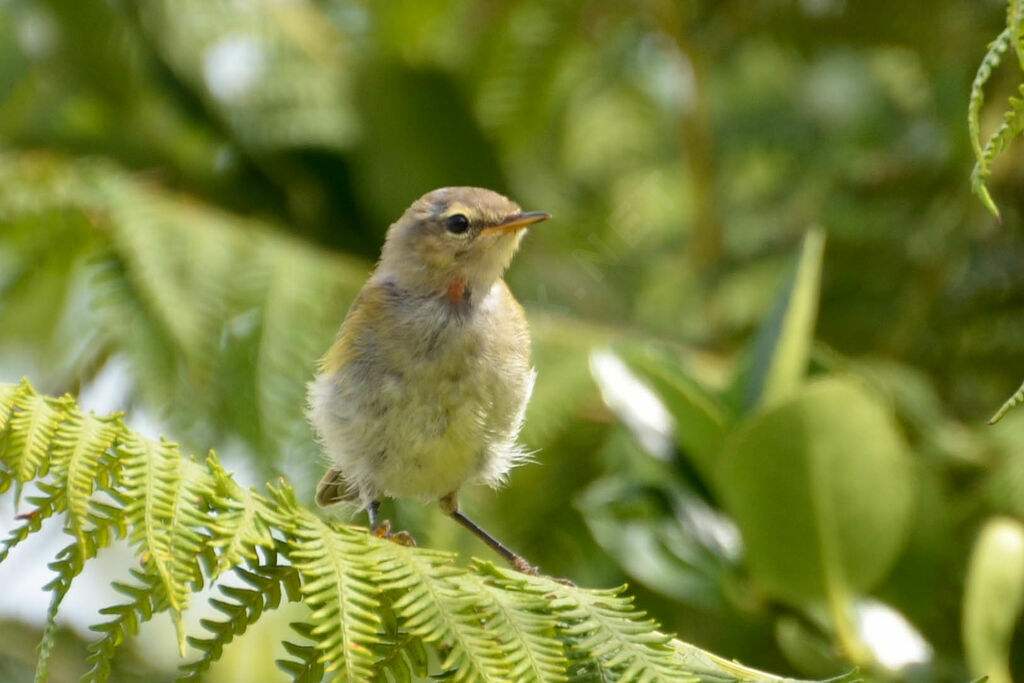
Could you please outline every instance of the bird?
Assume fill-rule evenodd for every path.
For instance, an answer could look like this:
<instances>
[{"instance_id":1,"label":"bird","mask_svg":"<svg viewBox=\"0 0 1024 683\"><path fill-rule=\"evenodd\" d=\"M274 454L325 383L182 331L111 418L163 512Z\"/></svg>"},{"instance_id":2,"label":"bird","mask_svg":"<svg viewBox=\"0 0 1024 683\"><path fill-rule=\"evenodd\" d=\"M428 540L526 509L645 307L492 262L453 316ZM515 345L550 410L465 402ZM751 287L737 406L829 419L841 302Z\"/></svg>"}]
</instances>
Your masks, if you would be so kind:
<instances>
[{"instance_id":1,"label":"bird","mask_svg":"<svg viewBox=\"0 0 1024 683\"><path fill-rule=\"evenodd\" d=\"M384 498L408 498L438 503L441 510L485 542L519 571L536 574L536 568L461 512L458 493L466 485L480 483L496 488L505 482L511 468L530 459L530 453L517 441L536 376L530 357L530 336L524 311L502 278L529 226L551 218L547 212L521 210L519 205L497 192L477 187L444 187L419 197L388 229L377 265L347 312L335 340L321 360L315 377L307 386L307 417L330 464L316 489L315 500L322 507L348 502L368 512L371 533L407 544L415 543L406 532L391 533L390 522L380 520L379 508Z\"/></svg>"}]
</instances>

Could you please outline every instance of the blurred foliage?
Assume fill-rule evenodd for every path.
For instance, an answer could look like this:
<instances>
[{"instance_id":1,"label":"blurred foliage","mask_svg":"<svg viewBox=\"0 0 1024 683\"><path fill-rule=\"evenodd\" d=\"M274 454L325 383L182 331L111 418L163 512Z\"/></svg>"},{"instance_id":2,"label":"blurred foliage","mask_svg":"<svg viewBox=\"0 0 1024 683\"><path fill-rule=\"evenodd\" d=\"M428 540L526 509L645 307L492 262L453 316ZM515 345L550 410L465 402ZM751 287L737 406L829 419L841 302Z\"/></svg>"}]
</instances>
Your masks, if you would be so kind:
<instances>
[{"instance_id":1,"label":"blurred foliage","mask_svg":"<svg viewBox=\"0 0 1024 683\"><path fill-rule=\"evenodd\" d=\"M303 386L375 257L385 229L416 196L439 185L489 185L556 219L530 233L507 278L530 312L539 377L523 436L542 464L518 470L504 493L469 492L468 508L548 571L590 586L633 581L639 605L682 639L769 670L819 677L847 670L856 661L872 679L960 680L995 665L1022 676L1024 641L1018 607L989 597L1012 563L992 559L991 519L1024 519L1024 417L1012 410L994 429L979 424L1016 388L1024 364L1023 165L1011 145L1020 107L981 106L1018 97L1019 71L995 68L994 56L1020 52L1020 7L1000 0L884 3L801 0L644 2L307 1L7 0L0 4L0 373L9 381L28 374L48 394L121 384L114 407L156 417L194 452L212 445L254 470L256 482L283 471L305 501L321 465L301 416ZM399 502L390 516L436 547L485 552L432 510ZM972 196L971 164L1003 214L999 227ZM884 640L921 655L919 664L893 657Z\"/></svg>"}]
</instances>

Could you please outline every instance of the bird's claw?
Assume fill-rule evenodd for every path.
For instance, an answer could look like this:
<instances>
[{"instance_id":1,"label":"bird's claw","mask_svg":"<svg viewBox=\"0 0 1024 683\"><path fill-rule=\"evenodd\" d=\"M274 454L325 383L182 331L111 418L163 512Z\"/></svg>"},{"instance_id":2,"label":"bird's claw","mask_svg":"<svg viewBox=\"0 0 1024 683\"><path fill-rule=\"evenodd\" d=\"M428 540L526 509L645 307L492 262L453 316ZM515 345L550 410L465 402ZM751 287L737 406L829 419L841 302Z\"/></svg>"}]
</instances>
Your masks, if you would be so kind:
<instances>
[{"instance_id":1,"label":"bird's claw","mask_svg":"<svg viewBox=\"0 0 1024 683\"><path fill-rule=\"evenodd\" d=\"M416 541L408 531L403 531L392 532L391 528L391 524L389 520L384 520L375 528L370 531L378 538L391 541L406 547L417 547Z\"/></svg>"},{"instance_id":2,"label":"bird's claw","mask_svg":"<svg viewBox=\"0 0 1024 683\"><path fill-rule=\"evenodd\" d=\"M516 571L533 576L540 576L540 571L538 567L532 565L522 557L516 556L511 561L512 566Z\"/></svg>"}]
</instances>

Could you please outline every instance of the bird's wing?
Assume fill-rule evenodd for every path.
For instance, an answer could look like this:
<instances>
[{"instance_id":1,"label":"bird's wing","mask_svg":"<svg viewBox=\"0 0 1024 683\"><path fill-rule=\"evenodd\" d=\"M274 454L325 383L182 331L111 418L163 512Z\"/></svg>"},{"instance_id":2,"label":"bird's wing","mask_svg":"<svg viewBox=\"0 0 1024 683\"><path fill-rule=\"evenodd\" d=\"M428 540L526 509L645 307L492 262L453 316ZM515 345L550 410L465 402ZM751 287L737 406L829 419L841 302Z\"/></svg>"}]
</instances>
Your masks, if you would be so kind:
<instances>
[{"instance_id":1,"label":"bird's wing","mask_svg":"<svg viewBox=\"0 0 1024 683\"><path fill-rule=\"evenodd\" d=\"M375 331L385 316L386 304L396 296L393 288L386 282L379 282L371 280L364 287L354 301L341 326L335 341L321 360L319 366L321 373L333 374L352 361L358 354L361 339Z\"/></svg>"},{"instance_id":2,"label":"bird's wing","mask_svg":"<svg viewBox=\"0 0 1024 683\"><path fill-rule=\"evenodd\" d=\"M339 469L331 468L325 474L317 485L315 499L319 506L326 507L341 503L358 503L360 499L359 492L350 486Z\"/></svg>"}]
</instances>

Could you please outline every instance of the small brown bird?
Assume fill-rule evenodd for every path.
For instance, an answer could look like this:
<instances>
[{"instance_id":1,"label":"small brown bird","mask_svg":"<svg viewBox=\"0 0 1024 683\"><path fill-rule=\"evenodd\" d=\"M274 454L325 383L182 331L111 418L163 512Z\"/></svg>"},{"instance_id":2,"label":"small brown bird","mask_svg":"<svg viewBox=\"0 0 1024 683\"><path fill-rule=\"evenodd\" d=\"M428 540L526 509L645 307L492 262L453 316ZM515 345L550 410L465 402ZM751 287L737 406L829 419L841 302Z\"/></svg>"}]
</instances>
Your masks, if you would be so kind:
<instances>
[{"instance_id":1,"label":"small brown bird","mask_svg":"<svg viewBox=\"0 0 1024 683\"><path fill-rule=\"evenodd\" d=\"M458 494L464 484L481 482L496 487L505 481L508 471L528 456L516 442L535 377L530 361L530 340L524 313L502 278L528 226L550 217L544 212L523 212L517 204L492 191L468 186L437 189L416 200L388 230L379 263L350 309L334 343L321 361L319 374L308 386L308 416L332 464L317 488L316 500L322 507L345 501L368 509L371 531L409 541L408 534L391 534L388 523L377 519L382 497L438 500L442 510L482 539L519 570L535 573L536 569L460 512Z\"/></svg>"}]
</instances>

